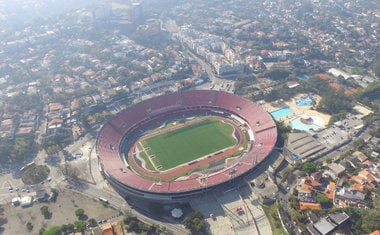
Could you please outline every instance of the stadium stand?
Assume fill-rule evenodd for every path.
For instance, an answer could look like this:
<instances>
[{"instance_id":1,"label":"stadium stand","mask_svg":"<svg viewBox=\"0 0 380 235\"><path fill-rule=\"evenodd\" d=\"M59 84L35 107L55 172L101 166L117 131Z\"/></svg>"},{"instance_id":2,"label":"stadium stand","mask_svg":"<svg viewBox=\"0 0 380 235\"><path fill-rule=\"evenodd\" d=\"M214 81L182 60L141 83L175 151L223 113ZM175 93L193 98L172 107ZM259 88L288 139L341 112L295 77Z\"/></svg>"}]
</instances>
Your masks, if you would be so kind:
<instances>
[{"instance_id":1,"label":"stadium stand","mask_svg":"<svg viewBox=\"0 0 380 235\"><path fill-rule=\"evenodd\" d=\"M227 182L252 170L270 154L276 142L277 136L277 128L271 116L259 106L253 102L238 96L224 92L204 90L192 90L192 91L172 93L143 101L122 111L104 125L98 135L96 147L100 167L104 175L114 187L126 195L155 200L181 200L220 184ZM236 116L240 124L243 119L245 128L253 134L253 138L249 138L249 148L243 156L235 159L230 163L210 171L206 174L194 174L189 177L170 181L162 181L141 175L133 170L137 163L124 158L124 154L133 143L134 139L149 126L156 125L157 121L162 121L181 116L208 112L231 117ZM125 165L126 161L131 167Z\"/></svg>"}]
</instances>

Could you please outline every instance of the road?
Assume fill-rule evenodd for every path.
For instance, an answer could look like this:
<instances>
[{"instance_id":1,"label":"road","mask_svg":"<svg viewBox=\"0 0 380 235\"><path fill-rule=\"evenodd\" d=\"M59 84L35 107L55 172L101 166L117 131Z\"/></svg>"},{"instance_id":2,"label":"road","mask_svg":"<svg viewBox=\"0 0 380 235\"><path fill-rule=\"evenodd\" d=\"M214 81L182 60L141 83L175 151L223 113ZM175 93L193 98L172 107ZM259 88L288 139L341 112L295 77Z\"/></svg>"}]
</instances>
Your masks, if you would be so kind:
<instances>
[{"instance_id":1,"label":"road","mask_svg":"<svg viewBox=\"0 0 380 235\"><path fill-rule=\"evenodd\" d=\"M70 190L74 190L82 194L91 198L97 199L102 198L106 199L111 206L116 209L122 211L128 210L140 220L146 223L151 224L156 224L167 229L175 234L190 234L190 231L188 230L182 225L163 221L163 219L151 214L147 211L128 204L121 196L110 191L102 189L100 189L95 185L79 180L72 179L68 179L67 182L60 182L60 188L65 188L70 187Z\"/></svg>"},{"instance_id":2,"label":"road","mask_svg":"<svg viewBox=\"0 0 380 235\"><path fill-rule=\"evenodd\" d=\"M201 58L192 52L190 50L186 49L186 54L190 55L193 59L199 63L205 70L209 78L210 82L198 86L198 89L212 89L224 91L228 92L233 93L233 87L234 81L226 79L223 79L215 75L213 69L210 64L206 62ZM164 22L162 22L162 29L167 31L171 33L178 33L180 29L179 28L174 20L170 19L168 19ZM186 48L186 46L183 47Z\"/></svg>"}]
</instances>

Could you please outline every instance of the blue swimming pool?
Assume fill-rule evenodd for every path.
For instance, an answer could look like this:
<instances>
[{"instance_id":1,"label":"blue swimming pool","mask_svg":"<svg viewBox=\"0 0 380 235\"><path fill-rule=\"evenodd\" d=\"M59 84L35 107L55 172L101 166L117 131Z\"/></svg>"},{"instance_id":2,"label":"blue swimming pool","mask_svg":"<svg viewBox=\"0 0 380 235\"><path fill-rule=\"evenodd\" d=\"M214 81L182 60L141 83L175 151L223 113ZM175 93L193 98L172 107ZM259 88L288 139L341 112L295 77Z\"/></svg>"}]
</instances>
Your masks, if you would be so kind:
<instances>
[{"instance_id":1,"label":"blue swimming pool","mask_svg":"<svg viewBox=\"0 0 380 235\"><path fill-rule=\"evenodd\" d=\"M292 109L291 109L287 106L285 106L280 109L270 112L270 113L273 117L273 118L277 119L281 119L281 118L285 117L294 113Z\"/></svg>"},{"instance_id":2,"label":"blue swimming pool","mask_svg":"<svg viewBox=\"0 0 380 235\"><path fill-rule=\"evenodd\" d=\"M309 97L311 96L306 95L301 97L297 99L296 100L296 105L301 107L306 106L312 106L313 102L311 98Z\"/></svg>"},{"instance_id":3,"label":"blue swimming pool","mask_svg":"<svg viewBox=\"0 0 380 235\"><path fill-rule=\"evenodd\" d=\"M306 124L301 121L302 117L298 117L290 121L290 125L293 130L294 129L302 131L307 131L311 129L313 130L317 130L321 128L321 126L316 124L316 123L320 123L324 121L323 120L317 117L312 117L312 119L314 119L312 124Z\"/></svg>"},{"instance_id":4,"label":"blue swimming pool","mask_svg":"<svg viewBox=\"0 0 380 235\"><path fill-rule=\"evenodd\" d=\"M303 80L307 80L310 76L306 74L301 74L297 76L298 79Z\"/></svg>"}]
</instances>

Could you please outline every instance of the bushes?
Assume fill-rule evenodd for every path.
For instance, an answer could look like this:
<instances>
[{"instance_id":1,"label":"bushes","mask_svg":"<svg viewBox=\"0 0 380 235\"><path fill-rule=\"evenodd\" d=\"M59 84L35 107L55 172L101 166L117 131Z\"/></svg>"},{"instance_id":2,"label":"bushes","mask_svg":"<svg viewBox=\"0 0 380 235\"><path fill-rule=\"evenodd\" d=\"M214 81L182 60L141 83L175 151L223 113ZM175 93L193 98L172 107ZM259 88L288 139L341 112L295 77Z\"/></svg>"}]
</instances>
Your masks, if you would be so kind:
<instances>
[{"instance_id":1,"label":"bushes","mask_svg":"<svg viewBox=\"0 0 380 235\"><path fill-rule=\"evenodd\" d=\"M79 209L75 210L75 215L79 218L83 216L84 214L84 210L81 208L77 208Z\"/></svg>"},{"instance_id":2,"label":"bushes","mask_svg":"<svg viewBox=\"0 0 380 235\"><path fill-rule=\"evenodd\" d=\"M52 214L49 209L48 206L42 206L40 209L40 210L43 215L45 219L47 219L51 218Z\"/></svg>"},{"instance_id":3,"label":"bushes","mask_svg":"<svg viewBox=\"0 0 380 235\"><path fill-rule=\"evenodd\" d=\"M131 214L127 213L127 214L123 221L126 226L127 224L127 228L129 232L141 233L145 232L150 233L148 232L154 233L158 233L160 230L158 226L146 224L138 220L137 217L136 217Z\"/></svg>"},{"instance_id":4,"label":"bushes","mask_svg":"<svg viewBox=\"0 0 380 235\"><path fill-rule=\"evenodd\" d=\"M206 230L206 224L204 220L203 216L200 211L195 211L193 212L183 220L183 224L184 224L186 228L190 229L192 231L201 232L205 232Z\"/></svg>"}]
</instances>

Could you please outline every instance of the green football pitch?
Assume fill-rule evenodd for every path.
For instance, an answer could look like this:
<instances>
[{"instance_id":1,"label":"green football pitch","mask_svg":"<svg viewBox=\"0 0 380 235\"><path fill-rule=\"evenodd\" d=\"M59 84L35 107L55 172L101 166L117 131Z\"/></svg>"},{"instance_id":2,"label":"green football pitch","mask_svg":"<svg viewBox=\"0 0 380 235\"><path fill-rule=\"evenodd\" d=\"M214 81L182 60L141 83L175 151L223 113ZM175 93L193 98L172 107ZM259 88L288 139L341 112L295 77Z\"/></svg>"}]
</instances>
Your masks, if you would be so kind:
<instances>
[{"instance_id":1,"label":"green football pitch","mask_svg":"<svg viewBox=\"0 0 380 235\"><path fill-rule=\"evenodd\" d=\"M198 158L228 147L235 145L236 141L232 136L233 127L231 125L215 119L209 119L196 123L159 135L144 140L141 142L154 163L161 171L169 169L185 163L190 162Z\"/></svg>"}]
</instances>

